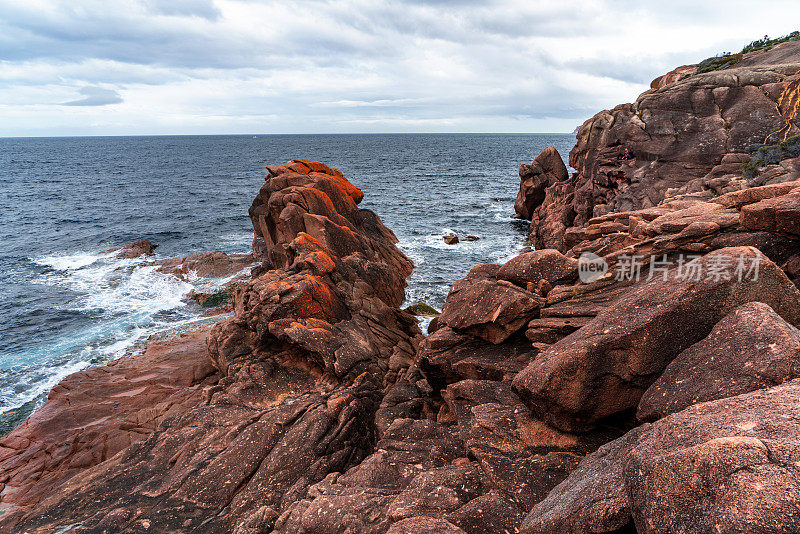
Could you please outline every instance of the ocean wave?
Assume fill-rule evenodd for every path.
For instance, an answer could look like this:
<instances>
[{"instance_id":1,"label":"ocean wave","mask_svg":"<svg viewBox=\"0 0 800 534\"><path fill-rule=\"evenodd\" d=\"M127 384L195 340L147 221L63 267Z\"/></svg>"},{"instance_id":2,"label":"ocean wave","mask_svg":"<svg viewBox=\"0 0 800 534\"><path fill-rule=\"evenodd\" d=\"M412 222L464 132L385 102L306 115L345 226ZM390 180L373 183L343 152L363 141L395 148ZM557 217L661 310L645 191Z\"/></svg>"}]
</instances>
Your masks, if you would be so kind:
<instances>
[{"instance_id":1,"label":"ocean wave","mask_svg":"<svg viewBox=\"0 0 800 534\"><path fill-rule=\"evenodd\" d=\"M157 266L151 258L120 259L109 253L80 253L46 256L32 259L32 263L46 268L32 282L68 289L74 296L60 305L62 311L82 312L86 317L84 326L52 340L45 340L17 353L4 355L0 364L0 413L18 408L42 396L67 375L93 365L107 362L125 355L152 335L197 321L203 315L198 306L188 303L185 297L194 288L193 284L157 271Z\"/></svg>"}]
</instances>

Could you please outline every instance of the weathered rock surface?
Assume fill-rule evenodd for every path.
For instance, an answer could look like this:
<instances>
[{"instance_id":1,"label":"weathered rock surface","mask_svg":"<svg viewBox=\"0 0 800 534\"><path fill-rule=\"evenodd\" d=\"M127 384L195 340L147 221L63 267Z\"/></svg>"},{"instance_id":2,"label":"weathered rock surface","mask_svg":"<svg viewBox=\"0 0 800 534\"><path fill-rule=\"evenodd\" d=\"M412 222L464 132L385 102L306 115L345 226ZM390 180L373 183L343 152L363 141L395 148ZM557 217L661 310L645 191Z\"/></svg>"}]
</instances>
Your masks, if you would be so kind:
<instances>
[{"instance_id":1,"label":"weathered rock surface","mask_svg":"<svg viewBox=\"0 0 800 534\"><path fill-rule=\"evenodd\" d=\"M156 247L156 246L146 239L141 239L117 248L113 248L104 252L109 253L115 253L115 257L127 259L130 259L145 255L152 255Z\"/></svg>"},{"instance_id":2,"label":"weathered rock surface","mask_svg":"<svg viewBox=\"0 0 800 534\"><path fill-rule=\"evenodd\" d=\"M620 532L632 523L629 501L625 491L623 469L625 460L647 427L638 427L622 437L604 445L586 457L566 479L552 490L548 496L537 504L523 522L519 530L525 534L570 534Z\"/></svg>"},{"instance_id":3,"label":"weathered rock surface","mask_svg":"<svg viewBox=\"0 0 800 534\"><path fill-rule=\"evenodd\" d=\"M239 273L249 275L248 268L254 266L254 259L252 254L229 254L219 251L195 253L189 256L168 259L161 262L158 271L167 274L171 274L182 279L187 279L192 276L202 278L226 278Z\"/></svg>"},{"instance_id":4,"label":"weathered rock surface","mask_svg":"<svg viewBox=\"0 0 800 534\"><path fill-rule=\"evenodd\" d=\"M558 151L553 147L547 147L535 158L531 164L522 164L519 169L520 183L520 189L514 205L516 217L530 220L536 208L544 201L546 189L556 183L567 180L569 176L567 169Z\"/></svg>"},{"instance_id":5,"label":"weathered rock surface","mask_svg":"<svg viewBox=\"0 0 800 534\"><path fill-rule=\"evenodd\" d=\"M468 277L454 283L438 321L439 326L448 326L458 331L462 331L493 343L500 343L518 331L531 319L537 317L542 300L535 295L504 280L485 278L472 278Z\"/></svg>"},{"instance_id":6,"label":"weathered rock surface","mask_svg":"<svg viewBox=\"0 0 800 534\"><path fill-rule=\"evenodd\" d=\"M800 375L800 330L789 324L767 305L760 302L752 302L737 308L717 323L709 335L677 356L658 379L644 394L639 404L637 415L640 420L653 420L681 410L693 404L737 395L783 383Z\"/></svg>"},{"instance_id":7,"label":"weathered rock surface","mask_svg":"<svg viewBox=\"0 0 800 534\"><path fill-rule=\"evenodd\" d=\"M577 469L533 509L522 525L522 533L614 532L633 518L638 533L697 532L793 532L800 528L800 472L796 464L800 448L800 381L794 380L783 385L721 400L698 404L649 425L644 425L586 457Z\"/></svg>"},{"instance_id":8,"label":"weathered rock surface","mask_svg":"<svg viewBox=\"0 0 800 534\"><path fill-rule=\"evenodd\" d=\"M550 183L532 216L530 239L538 248L568 249L562 234L567 228L584 226L589 219L611 213L650 208L679 193L696 192L717 195L743 188L785 181L788 169L775 164L761 168L756 177L743 178L742 163L751 161L747 153L752 146L780 142L800 134L796 102L800 74L800 42L787 42L768 51L753 52L732 68L690 76L691 66L679 69L658 80L632 104L624 104L598 114L584 123L577 136L577 143L570 153L570 164L577 172L567 180ZM620 158L626 148L632 153L633 159Z\"/></svg>"},{"instance_id":9,"label":"weathered rock surface","mask_svg":"<svg viewBox=\"0 0 800 534\"><path fill-rule=\"evenodd\" d=\"M105 366L94 367L68 376L52 389L45 404L21 425L0 440L0 466L3 508L34 505L77 473L105 461L130 445L146 438L164 419L195 406L201 400L204 388L216 383L218 376L208 356L205 340L211 327L204 328L169 339L150 343L143 355L116 360Z\"/></svg>"},{"instance_id":10,"label":"weathered rock surface","mask_svg":"<svg viewBox=\"0 0 800 534\"><path fill-rule=\"evenodd\" d=\"M502 265L480 264L455 284L424 341L411 314L399 309L412 263L395 247L396 239L372 212L357 208L364 194L333 168L303 159L272 167L251 208L256 266L249 280L231 287L233 314L208 333L208 357L183 356L177 346L162 356L181 369L151 373L141 367L159 358L139 356L66 379L82 385L81 391L55 389L47 406L0 444L0 506L17 506L0 519L0 531L314 533L690 532L795 532L800 530L800 380L796 372L800 340L800 237L797 208L800 182L799 100L800 42L744 55L737 66L703 74L689 64L658 78L637 101L599 114L583 126L569 160L577 172L572 177L552 146L522 168L516 216L532 219L530 239L537 246ZM160 267L179 276L228 276L247 259L206 253L168 262ZM600 256L610 270L590 283L578 282L578 258L586 251ZM138 404L139 382L151 388L142 397L149 409ZM641 268L620 277L636 258ZM135 378L116 379L115 368ZM181 383L164 386L167 374ZM188 372L194 361L205 370ZM88 380L103 384L92 392Z\"/></svg>"},{"instance_id":11,"label":"weathered rock surface","mask_svg":"<svg viewBox=\"0 0 800 534\"><path fill-rule=\"evenodd\" d=\"M577 270L577 260L566 257L558 251L551 249L544 249L520 254L503 265L497 272L497 279L506 280L527 289L529 282L537 286L541 280L546 280L550 286L562 283L575 281L578 275Z\"/></svg>"},{"instance_id":12,"label":"weathered rock surface","mask_svg":"<svg viewBox=\"0 0 800 534\"><path fill-rule=\"evenodd\" d=\"M58 487L36 490L48 496L27 511L20 510L0 521L0 529L55 530L75 522L90 530L170 532L176 530L259 532L271 529L285 511L306 496L309 487L335 472L343 472L370 454L376 440L374 420L385 389L395 382L413 360L420 334L413 317L396 307L404 300L405 279L413 265L394 245L396 239L372 212L356 207L363 194L336 171L315 162L298 161L272 168L250 212L256 230L255 251L271 269L261 269L250 282L234 289L234 316L215 325L207 338L209 352L202 367L219 373L215 384L170 416L152 422L137 440L116 454L94 466L75 473Z\"/></svg>"},{"instance_id":13,"label":"weathered rock surface","mask_svg":"<svg viewBox=\"0 0 800 534\"><path fill-rule=\"evenodd\" d=\"M675 280L675 270L668 279L658 278L630 288L629 293L576 332L556 343L538 357L514 379L514 388L537 415L558 428L571 431L589 430L605 419L635 408L644 392L682 350L705 337L719 320L739 305L754 301L765 302L792 324L800 324L800 294L781 269L752 247L719 249L691 263L703 273L702 280ZM707 278L711 268L722 260L736 262L738 258L759 262L758 279Z\"/></svg>"}]
</instances>

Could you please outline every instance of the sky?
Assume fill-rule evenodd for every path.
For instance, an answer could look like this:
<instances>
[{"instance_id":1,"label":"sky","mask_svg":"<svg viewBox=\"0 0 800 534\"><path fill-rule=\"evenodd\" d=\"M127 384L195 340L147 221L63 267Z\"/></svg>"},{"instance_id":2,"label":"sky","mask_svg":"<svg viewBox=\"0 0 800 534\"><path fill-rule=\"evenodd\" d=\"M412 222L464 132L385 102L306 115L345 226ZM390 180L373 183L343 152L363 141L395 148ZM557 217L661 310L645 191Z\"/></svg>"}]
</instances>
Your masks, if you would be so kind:
<instances>
[{"instance_id":1,"label":"sky","mask_svg":"<svg viewBox=\"0 0 800 534\"><path fill-rule=\"evenodd\" d=\"M652 79L677 66L698 61L723 51L738 51L745 44L766 34L775 37L800 28L800 1L662 1L388 0L297 1L217 0L0 0L0 136L326 133L441 132L569 132L599 110L635 100Z\"/></svg>"}]
</instances>

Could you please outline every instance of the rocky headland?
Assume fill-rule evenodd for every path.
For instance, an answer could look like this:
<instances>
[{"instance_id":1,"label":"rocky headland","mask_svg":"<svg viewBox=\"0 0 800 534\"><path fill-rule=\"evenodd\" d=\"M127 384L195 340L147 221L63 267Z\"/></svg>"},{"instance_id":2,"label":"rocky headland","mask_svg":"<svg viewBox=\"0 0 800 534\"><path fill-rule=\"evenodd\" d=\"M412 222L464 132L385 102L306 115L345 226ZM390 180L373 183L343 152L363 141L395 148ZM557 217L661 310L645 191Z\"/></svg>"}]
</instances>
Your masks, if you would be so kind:
<instances>
[{"instance_id":1,"label":"rocky headland","mask_svg":"<svg viewBox=\"0 0 800 534\"><path fill-rule=\"evenodd\" d=\"M71 375L54 388L44 406L0 442L0 532L470 533L668 533L790 533L800 531L800 183L799 119L800 43L790 42L745 54L715 71L690 64L661 77L636 102L599 113L580 128L570 159L572 176L552 146L521 168L517 217L531 219L530 248L503 265L481 264L453 284L443 310L423 336L413 315L401 308L412 263L396 246L396 237L373 212L357 207L364 194L335 169L303 159L272 167L251 208L255 269L229 289L231 315L203 329L151 343L145 353ZM252 259L209 254L166 262L161 268L178 276L201 269L209 276L228 276Z\"/></svg>"}]
</instances>

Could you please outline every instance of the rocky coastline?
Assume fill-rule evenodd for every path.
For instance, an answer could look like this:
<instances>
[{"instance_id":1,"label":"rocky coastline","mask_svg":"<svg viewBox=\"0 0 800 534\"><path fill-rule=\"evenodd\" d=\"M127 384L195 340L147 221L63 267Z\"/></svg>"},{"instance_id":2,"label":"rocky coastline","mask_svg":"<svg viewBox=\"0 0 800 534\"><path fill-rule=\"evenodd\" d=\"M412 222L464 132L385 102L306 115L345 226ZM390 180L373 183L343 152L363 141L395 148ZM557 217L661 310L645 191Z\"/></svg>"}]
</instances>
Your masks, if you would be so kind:
<instances>
[{"instance_id":1,"label":"rocky coastline","mask_svg":"<svg viewBox=\"0 0 800 534\"><path fill-rule=\"evenodd\" d=\"M671 532L790 533L800 531L800 152L800 117L800 43L790 42L743 55L737 64L709 73L687 64L659 78L635 102L598 113L579 129L568 169L552 146L521 167L516 217L530 220L530 247L505 264L479 264L452 286L444 307L423 335L411 310L400 309L413 263L396 247L397 239L373 212L357 207L365 195L336 169L304 159L272 166L249 211L254 230L252 257L207 253L165 262L160 269L179 277L202 269L204 276L228 276L255 262L252 272L227 288L229 315L196 331L150 343L145 353L71 375L52 390L45 405L0 442L0 532L471 533L666 533ZM139 241L119 254L151 254L153 245Z\"/></svg>"}]
</instances>

